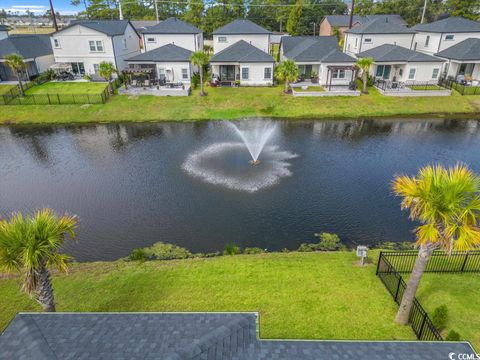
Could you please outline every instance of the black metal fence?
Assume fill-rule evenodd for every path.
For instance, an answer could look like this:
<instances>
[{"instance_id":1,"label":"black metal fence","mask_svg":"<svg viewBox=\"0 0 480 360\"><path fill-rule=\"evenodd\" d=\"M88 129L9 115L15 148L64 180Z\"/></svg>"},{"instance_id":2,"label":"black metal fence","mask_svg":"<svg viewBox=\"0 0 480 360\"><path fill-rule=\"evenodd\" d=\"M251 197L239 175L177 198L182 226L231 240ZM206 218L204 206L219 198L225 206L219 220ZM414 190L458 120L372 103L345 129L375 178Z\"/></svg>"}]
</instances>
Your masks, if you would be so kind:
<instances>
[{"instance_id":1,"label":"black metal fence","mask_svg":"<svg viewBox=\"0 0 480 360\"><path fill-rule=\"evenodd\" d=\"M444 87L448 89L453 89L457 91L462 95L480 95L480 86L476 86L468 85L468 83L467 82L463 83L458 82L453 79L445 78L441 78L439 81L439 85Z\"/></svg>"},{"instance_id":2,"label":"black metal fence","mask_svg":"<svg viewBox=\"0 0 480 360\"><path fill-rule=\"evenodd\" d=\"M399 92L407 90L421 91L442 90L446 90L437 80L425 81L416 81L412 80L403 82L401 81L393 81L389 80L377 79L374 84L377 88L383 91L393 92L397 91Z\"/></svg>"},{"instance_id":3,"label":"black metal fence","mask_svg":"<svg viewBox=\"0 0 480 360\"><path fill-rule=\"evenodd\" d=\"M377 268L377 275L390 293L397 304L400 305L402 298L407 286L401 275L390 262L386 255L391 253L380 252ZM433 324L427 313L415 297L410 314L409 321L415 334L416 334L417 339L427 341L442 341L443 339L439 332Z\"/></svg>"}]
</instances>

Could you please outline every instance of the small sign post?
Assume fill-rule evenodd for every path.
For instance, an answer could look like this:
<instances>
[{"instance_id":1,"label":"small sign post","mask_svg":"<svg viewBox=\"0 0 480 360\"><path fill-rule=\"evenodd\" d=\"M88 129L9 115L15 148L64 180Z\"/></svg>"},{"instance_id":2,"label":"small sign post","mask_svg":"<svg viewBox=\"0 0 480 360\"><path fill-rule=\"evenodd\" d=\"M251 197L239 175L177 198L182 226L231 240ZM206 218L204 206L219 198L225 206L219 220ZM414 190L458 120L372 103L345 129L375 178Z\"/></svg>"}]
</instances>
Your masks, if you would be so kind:
<instances>
[{"instance_id":1,"label":"small sign post","mask_svg":"<svg viewBox=\"0 0 480 360\"><path fill-rule=\"evenodd\" d=\"M359 245L358 247L357 245L357 249L356 251L357 257L360 257L361 259L361 266L364 266L365 262L366 257L367 259L367 254L368 248L367 246L363 246Z\"/></svg>"}]
</instances>

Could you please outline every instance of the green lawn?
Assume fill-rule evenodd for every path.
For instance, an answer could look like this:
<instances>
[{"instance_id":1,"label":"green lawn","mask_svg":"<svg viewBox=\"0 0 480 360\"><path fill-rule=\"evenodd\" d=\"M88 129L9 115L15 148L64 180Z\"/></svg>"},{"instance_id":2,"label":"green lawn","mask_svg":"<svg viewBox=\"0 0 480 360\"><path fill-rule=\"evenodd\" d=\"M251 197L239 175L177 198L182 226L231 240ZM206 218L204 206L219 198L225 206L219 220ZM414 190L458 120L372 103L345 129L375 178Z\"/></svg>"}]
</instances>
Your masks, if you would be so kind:
<instances>
[{"instance_id":1,"label":"green lawn","mask_svg":"<svg viewBox=\"0 0 480 360\"><path fill-rule=\"evenodd\" d=\"M10 89L15 87L17 85L0 85L0 96L9 91Z\"/></svg>"},{"instance_id":2,"label":"green lawn","mask_svg":"<svg viewBox=\"0 0 480 360\"><path fill-rule=\"evenodd\" d=\"M460 333L461 337L471 342L478 352L480 349L480 274L431 274L427 273L422 278L417 297L430 315L439 306L444 304L448 306L449 316L446 329L443 333L444 337L452 329Z\"/></svg>"},{"instance_id":3,"label":"green lawn","mask_svg":"<svg viewBox=\"0 0 480 360\"><path fill-rule=\"evenodd\" d=\"M480 96L461 96L457 94L447 97L436 98L426 97L389 97L380 95L376 90L370 88L370 94L356 97L296 97L284 94L282 86L267 88L213 88L207 87L208 97L198 97L198 90L194 90L190 97L165 97L147 96L131 97L124 95L114 96L105 104L87 106L73 105L14 105L2 107L0 113L0 123L49 123L147 121L163 121L167 120L182 121L216 119L239 119L248 117L297 118L321 119L326 118L345 118L430 115L434 114L448 116L454 114L474 114L480 112Z\"/></svg>"},{"instance_id":4,"label":"green lawn","mask_svg":"<svg viewBox=\"0 0 480 360\"><path fill-rule=\"evenodd\" d=\"M326 90L321 86L309 86L305 89L304 89L301 87L297 87L293 88L294 91L299 92L322 92Z\"/></svg>"},{"instance_id":5,"label":"green lawn","mask_svg":"<svg viewBox=\"0 0 480 360\"><path fill-rule=\"evenodd\" d=\"M397 307L375 273L375 264L360 268L356 264L357 258L353 252L337 252L333 253L275 253L256 255L227 256L214 258L147 262L143 263L117 261L109 263L88 263L75 265L68 276L53 276L58 311L258 311L260 315L260 333L262 338L356 339L415 339L410 326L399 326L393 322ZM0 281L0 329L5 327L17 311L39 311L38 306L19 290L17 279L4 280Z\"/></svg>"},{"instance_id":6,"label":"green lawn","mask_svg":"<svg viewBox=\"0 0 480 360\"><path fill-rule=\"evenodd\" d=\"M84 82L48 82L41 85L34 86L26 91L26 95L37 94L99 94L104 91L107 85L106 83Z\"/></svg>"},{"instance_id":7,"label":"green lawn","mask_svg":"<svg viewBox=\"0 0 480 360\"><path fill-rule=\"evenodd\" d=\"M444 90L446 89L437 85L424 85L426 86L418 85L411 85L413 86L408 86L413 90L421 91L424 90L426 91L431 90Z\"/></svg>"}]
</instances>

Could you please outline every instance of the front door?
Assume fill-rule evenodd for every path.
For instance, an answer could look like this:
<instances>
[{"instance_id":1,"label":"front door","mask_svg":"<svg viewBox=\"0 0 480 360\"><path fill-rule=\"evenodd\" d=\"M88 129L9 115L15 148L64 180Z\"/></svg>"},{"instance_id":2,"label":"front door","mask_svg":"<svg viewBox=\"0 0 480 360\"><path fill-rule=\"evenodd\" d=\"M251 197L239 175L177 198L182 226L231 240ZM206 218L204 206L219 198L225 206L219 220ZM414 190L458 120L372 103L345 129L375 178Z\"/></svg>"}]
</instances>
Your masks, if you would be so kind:
<instances>
[{"instance_id":1,"label":"front door","mask_svg":"<svg viewBox=\"0 0 480 360\"><path fill-rule=\"evenodd\" d=\"M235 66L233 65L220 65L220 80L223 81L234 81L235 79Z\"/></svg>"},{"instance_id":2,"label":"front door","mask_svg":"<svg viewBox=\"0 0 480 360\"><path fill-rule=\"evenodd\" d=\"M378 65L377 68L376 72L376 76L377 78L381 78L385 80L388 80L390 76L391 69L391 65Z\"/></svg>"}]
</instances>

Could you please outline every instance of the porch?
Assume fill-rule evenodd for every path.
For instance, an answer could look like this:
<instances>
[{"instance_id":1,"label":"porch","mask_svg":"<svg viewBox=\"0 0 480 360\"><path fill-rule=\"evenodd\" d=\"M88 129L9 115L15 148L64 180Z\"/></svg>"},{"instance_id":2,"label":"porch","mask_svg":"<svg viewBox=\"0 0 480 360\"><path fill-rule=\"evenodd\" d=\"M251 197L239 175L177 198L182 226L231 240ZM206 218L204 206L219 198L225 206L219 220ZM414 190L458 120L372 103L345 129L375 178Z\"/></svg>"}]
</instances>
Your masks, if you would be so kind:
<instances>
[{"instance_id":1,"label":"porch","mask_svg":"<svg viewBox=\"0 0 480 360\"><path fill-rule=\"evenodd\" d=\"M235 86L239 85L240 79L240 65L224 64L220 64L216 65L212 65L212 86Z\"/></svg>"},{"instance_id":2,"label":"porch","mask_svg":"<svg viewBox=\"0 0 480 360\"><path fill-rule=\"evenodd\" d=\"M444 73L446 73L447 77L453 79L457 82L463 85L470 86L480 86L480 59L475 62L463 62L452 60L444 66L446 66Z\"/></svg>"},{"instance_id":3,"label":"porch","mask_svg":"<svg viewBox=\"0 0 480 360\"><path fill-rule=\"evenodd\" d=\"M405 96L409 97L416 96L451 96L451 90L439 85L439 80L423 81L406 80L405 82L401 81L385 80L380 78L375 80L374 85L380 93L386 96Z\"/></svg>"},{"instance_id":4,"label":"porch","mask_svg":"<svg viewBox=\"0 0 480 360\"><path fill-rule=\"evenodd\" d=\"M17 76L7 64L6 64L4 59L0 59L0 82L11 81L17 81ZM26 68L24 72L22 72L21 77L23 81L28 81L30 80L39 74L37 67L34 60L25 60Z\"/></svg>"}]
</instances>

